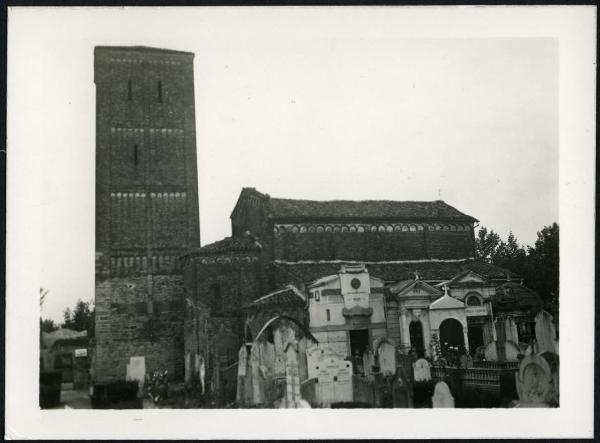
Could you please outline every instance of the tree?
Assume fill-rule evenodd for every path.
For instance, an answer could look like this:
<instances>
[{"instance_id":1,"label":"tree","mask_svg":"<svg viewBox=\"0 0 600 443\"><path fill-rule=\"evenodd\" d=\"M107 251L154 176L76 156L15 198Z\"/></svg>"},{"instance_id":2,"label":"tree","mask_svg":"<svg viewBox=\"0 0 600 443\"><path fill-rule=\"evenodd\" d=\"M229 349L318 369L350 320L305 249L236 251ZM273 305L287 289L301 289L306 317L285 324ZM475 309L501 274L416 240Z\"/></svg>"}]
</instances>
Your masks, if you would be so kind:
<instances>
[{"instance_id":1,"label":"tree","mask_svg":"<svg viewBox=\"0 0 600 443\"><path fill-rule=\"evenodd\" d=\"M48 332L46 333L52 332L58 329L58 325L56 325L52 319L40 319L40 328L42 332Z\"/></svg>"},{"instance_id":2,"label":"tree","mask_svg":"<svg viewBox=\"0 0 600 443\"><path fill-rule=\"evenodd\" d=\"M94 336L95 308L92 302L84 302L79 299L73 309L67 308L64 312L64 322L62 327L78 331L86 330L90 338Z\"/></svg>"},{"instance_id":3,"label":"tree","mask_svg":"<svg viewBox=\"0 0 600 443\"><path fill-rule=\"evenodd\" d=\"M40 340L42 336L42 332L51 332L59 328L52 319L42 319L40 312ZM40 296L40 308L42 308L46 297L49 292L48 290L41 287L39 292Z\"/></svg>"},{"instance_id":4,"label":"tree","mask_svg":"<svg viewBox=\"0 0 600 443\"><path fill-rule=\"evenodd\" d=\"M523 246L519 244L514 234L510 231L506 242L500 241L492 258L492 263L501 267L505 267L521 275L525 270L527 258L527 251Z\"/></svg>"},{"instance_id":5,"label":"tree","mask_svg":"<svg viewBox=\"0 0 600 443\"><path fill-rule=\"evenodd\" d=\"M553 310L558 309L559 285L559 227L557 223L545 227L537 233L537 239L534 246L529 248L527 264L524 274L527 280L529 285L537 291L544 301L547 307Z\"/></svg>"},{"instance_id":6,"label":"tree","mask_svg":"<svg viewBox=\"0 0 600 443\"><path fill-rule=\"evenodd\" d=\"M524 284L538 293L542 299L546 308L556 312L558 306L559 284L559 227L557 222L545 227L537 233L537 239L534 246L521 246L511 230L505 243L493 230L488 231L483 225L478 232L476 240L476 249L479 259L507 269L520 275L524 279Z\"/></svg>"},{"instance_id":7,"label":"tree","mask_svg":"<svg viewBox=\"0 0 600 443\"><path fill-rule=\"evenodd\" d=\"M476 253L478 258L489 263L492 262L494 256L501 241L500 236L491 229L488 234L487 228L482 226L477 233L477 237L475 241L476 249Z\"/></svg>"}]
</instances>

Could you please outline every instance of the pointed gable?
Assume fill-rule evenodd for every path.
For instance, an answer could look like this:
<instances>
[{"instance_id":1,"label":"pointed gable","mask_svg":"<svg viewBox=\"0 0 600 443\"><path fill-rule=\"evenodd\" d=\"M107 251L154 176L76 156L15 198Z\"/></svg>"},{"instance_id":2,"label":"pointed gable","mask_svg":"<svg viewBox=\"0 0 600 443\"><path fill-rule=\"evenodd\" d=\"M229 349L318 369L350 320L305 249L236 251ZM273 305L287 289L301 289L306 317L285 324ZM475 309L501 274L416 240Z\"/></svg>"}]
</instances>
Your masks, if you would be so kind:
<instances>
[{"instance_id":1,"label":"pointed gable","mask_svg":"<svg viewBox=\"0 0 600 443\"><path fill-rule=\"evenodd\" d=\"M414 280L408 280L402 281L394 285L390 288L390 292L400 297L407 296L439 296L443 293L440 290L421 280L418 279Z\"/></svg>"},{"instance_id":2,"label":"pointed gable","mask_svg":"<svg viewBox=\"0 0 600 443\"><path fill-rule=\"evenodd\" d=\"M432 303L429 308L430 310L453 309L464 309L465 307L464 303L459 300L454 298L447 294Z\"/></svg>"},{"instance_id":3,"label":"pointed gable","mask_svg":"<svg viewBox=\"0 0 600 443\"><path fill-rule=\"evenodd\" d=\"M440 288L446 285L450 287L464 286L478 286L490 284L489 283L488 279L477 273L471 270L467 270L462 272L451 279L441 282L434 286Z\"/></svg>"}]
</instances>

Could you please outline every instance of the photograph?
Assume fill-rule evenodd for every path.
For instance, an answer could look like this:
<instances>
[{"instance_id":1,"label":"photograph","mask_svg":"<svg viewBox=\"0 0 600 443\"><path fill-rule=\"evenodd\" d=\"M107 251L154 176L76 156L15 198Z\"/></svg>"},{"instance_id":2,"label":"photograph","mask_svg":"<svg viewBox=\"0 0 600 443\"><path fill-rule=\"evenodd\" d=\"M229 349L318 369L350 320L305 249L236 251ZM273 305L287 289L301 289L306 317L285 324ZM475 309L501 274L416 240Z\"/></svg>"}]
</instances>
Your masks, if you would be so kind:
<instances>
[{"instance_id":1,"label":"photograph","mask_svg":"<svg viewBox=\"0 0 600 443\"><path fill-rule=\"evenodd\" d=\"M563 122L564 43L560 35L526 33L447 35L399 29L414 13L428 26L435 15L429 8L137 8L10 8L8 59L9 148L29 145L37 166L29 174L36 176L36 255L27 304L37 310L33 324L20 327L38 331L30 371L39 380L37 413L119 414L151 409L157 418L171 410L211 410L224 415L242 409L363 409L468 409L462 416L501 410L562 409L560 333L569 334L577 321L564 309L578 293L593 305L593 285L580 291L564 285L575 268L562 251L576 213L565 215ZM589 22L595 22L595 8L572 8ZM595 31L586 28L595 70ZM441 7L447 25L459 11ZM568 334L562 350L574 339Z\"/></svg>"}]
</instances>

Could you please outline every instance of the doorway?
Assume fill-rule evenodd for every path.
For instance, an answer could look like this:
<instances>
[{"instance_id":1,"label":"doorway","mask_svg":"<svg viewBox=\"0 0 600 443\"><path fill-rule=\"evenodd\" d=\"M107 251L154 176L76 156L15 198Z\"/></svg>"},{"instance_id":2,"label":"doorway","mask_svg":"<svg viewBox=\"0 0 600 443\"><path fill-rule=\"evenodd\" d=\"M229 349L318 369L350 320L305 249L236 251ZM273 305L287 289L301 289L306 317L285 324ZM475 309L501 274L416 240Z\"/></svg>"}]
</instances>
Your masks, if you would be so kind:
<instances>
[{"instance_id":1,"label":"doorway","mask_svg":"<svg viewBox=\"0 0 600 443\"><path fill-rule=\"evenodd\" d=\"M462 324L458 320L451 318L446 318L440 325L440 343L443 351L455 351L462 352L465 346Z\"/></svg>"},{"instance_id":2,"label":"doorway","mask_svg":"<svg viewBox=\"0 0 600 443\"><path fill-rule=\"evenodd\" d=\"M358 351L358 354L361 358L369 345L369 333L368 329L363 329L361 330L351 330L349 336L350 334L350 348L351 356L355 356Z\"/></svg>"},{"instance_id":3,"label":"doorway","mask_svg":"<svg viewBox=\"0 0 600 443\"><path fill-rule=\"evenodd\" d=\"M417 354L420 358L424 358L424 347L423 332L422 325L420 321L411 321L409 326L410 342L412 348L414 348Z\"/></svg>"},{"instance_id":4,"label":"doorway","mask_svg":"<svg viewBox=\"0 0 600 443\"><path fill-rule=\"evenodd\" d=\"M469 325L467 335L468 337L469 347L472 355L477 348L484 345L483 333L483 329L482 325Z\"/></svg>"}]
</instances>

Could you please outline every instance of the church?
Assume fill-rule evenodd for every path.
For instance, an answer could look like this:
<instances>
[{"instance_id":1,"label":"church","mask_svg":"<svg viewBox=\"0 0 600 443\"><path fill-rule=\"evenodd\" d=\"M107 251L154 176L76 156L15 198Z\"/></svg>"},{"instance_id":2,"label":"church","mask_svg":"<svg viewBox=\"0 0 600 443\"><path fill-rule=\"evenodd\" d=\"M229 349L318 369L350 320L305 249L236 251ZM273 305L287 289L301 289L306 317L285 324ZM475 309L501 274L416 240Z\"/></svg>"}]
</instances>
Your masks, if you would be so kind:
<instances>
[{"instance_id":1,"label":"church","mask_svg":"<svg viewBox=\"0 0 600 443\"><path fill-rule=\"evenodd\" d=\"M541 310L541 300L512 272L478 260L474 249L477 219L440 200L432 201L337 200L324 201L277 198L251 187L243 188L230 217L232 236L201 247L200 238L192 53L142 47L95 47L96 121L96 328L92 374L96 385L127 378L135 365L145 373L166 369L173 380L188 380L204 367L211 389L219 389L222 370L236 364L240 347L252 341L274 317L287 317L307 329L315 340L346 356L361 355L384 339L403 352L431 358L436 340L442 345L471 352L497 339L496 319L512 318L506 336L523 343L535 336L534 315Z\"/></svg>"},{"instance_id":2,"label":"church","mask_svg":"<svg viewBox=\"0 0 600 443\"><path fill-rule=\"evenodd\" d=\"M244 188L231 215L232 236L190 251L182 259L186 313L184 321L186 361L192 362L198 353L220 367L235 364L242 337L250 342L267 321L281 315L294 318L307 327L318 342L348 357L376 348L378 342L385 338L404 352L415 351L419 356L432 357L432 340L435 335L443 346L472 351L497 339L494 320L503 315L510 315L518 329L513 340L527 343L531 337L533 317L541 308L540 298L508 270L477 260L475 256L474 230L477 220L442 201L317 201L274 198L253 188ZM519 293L512 303L497 303L506 291ZM186 370L188 378L194 370L191 363Z\"/></svg>"}]
</instances>

